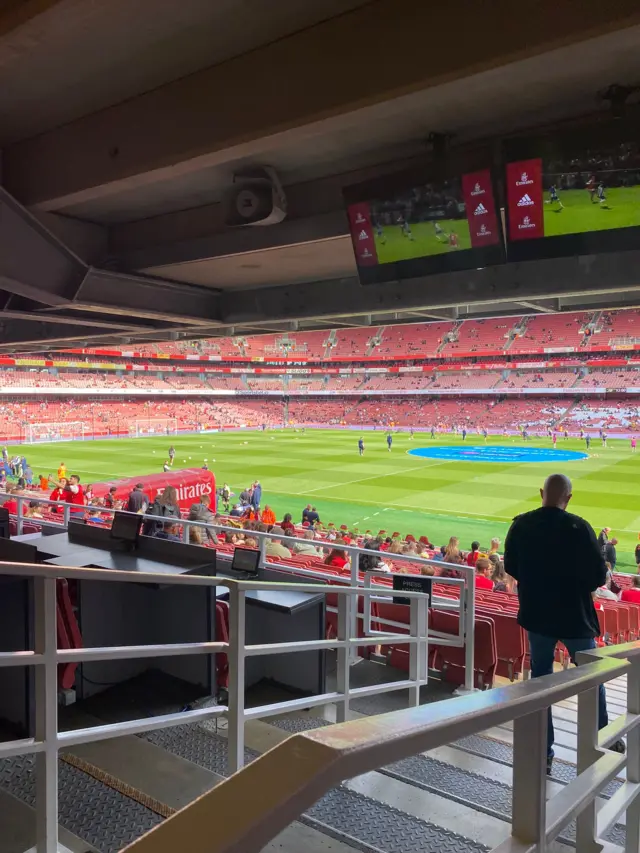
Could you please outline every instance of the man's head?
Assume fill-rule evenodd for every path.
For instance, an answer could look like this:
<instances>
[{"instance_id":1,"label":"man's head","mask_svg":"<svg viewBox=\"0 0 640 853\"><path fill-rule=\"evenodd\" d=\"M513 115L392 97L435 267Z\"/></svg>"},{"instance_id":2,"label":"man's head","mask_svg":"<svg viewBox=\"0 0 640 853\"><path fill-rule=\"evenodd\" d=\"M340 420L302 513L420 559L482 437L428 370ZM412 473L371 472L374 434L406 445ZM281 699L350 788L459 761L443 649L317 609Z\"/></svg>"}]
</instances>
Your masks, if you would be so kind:
<instances>
[{"instance_id":1,"label":"man's head","mask_svg":"<svg viewBox=\"0 0 640 853\"><path fill-rule=\"evenodd\" d=\"M209 494L202 494L200 498L200 503L206 506L210 506L211 500Z\"/></svg>"},{"instance_id":2,"label":"man's head","mask_svg":"<svg viewBox=\"0 0 640 853\"><path fill-rule=\"evenodd\" d=\"M78 485L80 482L80 477L77 475L70 475L69 481L70 485Z\"/></svg>"},{"instance_id":3,"label":"man's head","mask_svg":"<svg viewBox=\"0 0 640 853\"><path fill-rule=\"evenodd\" d=\"M312 509L310 502L308 505L307 503L306 510L311 510L311 507Z\"/></svg>"},{"instance_id":4,"label":"man's head","mask_svg":"<svg viewBox=\"0 0 640 853\"><path fill-rule=\"evenodd\" d=\"M115 495L117 491L117 487L116 486L112 486L109 490L109 494L114 495Z\"/></svg>"},{"instance_id":5,"label":"man's head","mask_svg":"<svg viewBox=\"0 0 640 853\"><path fill-rule=\"evenodd\" d=\"M615 537L610 540L610 544L614 546L616 546L618 543L617 537L616 539Z\"/></svg>"},{"instance_id":6,"label":"man's head","mask_svg":"<svg viewBox=\"0 0 640 853\"><path fill-rule=\"evenodd\" d=\"M135 490L140 490L141 492L144 488L144 484L140 482L135 485ZM115 487L113 487L114 489L115 491Z\"/></svg>"},{"instance_id":7,"label":"man's head","mask_svg":"<svg viewBox=\"0 0 640 853\"><path fill-rule=\"evenodd\" d=\"M177 535L179 531L179 528L177 523L173 521L169 522L165 522L163 528L165 533L169 535Z\"/></svg>"},{"instance_id":8,"label":"man's head","mask_svg":"<svg viewBox=\"0 0 640 853\"><path fill-rule=\"evenodd\" d=\"M572 485L570 479L564 475L560 474L553 474L546 478L543 488L540 491L543 506L559 508L565 510L572 497Z\"/></svg>"},{"instance_id":9,"label":"man's head","mask_svg":"<svg viewBox=\"0 0 640 853\"><path fill-rule=\"evenodd\" d=\"M487 577L491 568L491 563L488 558L482 557L477 560L476 565L476 570L477 574Z\"/></svg>"},{"instance_id":10,"label":"man's head","mask_svg":"<svg viewBox=\"0 0 640 853\"><path fill-rule=\"evenodd\" d=\"M303 532L301 539L302 538L306 540L313 540L314 538L314 534L313 530L309 529L308 529ZM640 576L638 576L638 577L640 581Z\"/></svg>"},{"instance_id":11,"label":"man's head","mask_svg":"<svg viewBox=\"0 0 640 853\"><path fill-rule=\"evenodd\" d=\"M473 541L471 544L471 551L474 552L479 550L479 542L477 541Z\"/></svg>"},{"instance_id":12,"label":"man's head","mask_svg":"<svg viewBox=\"0 0 640 853\"><path fill-rule=\"evenodd\" d=\"M273 534L277 536L284 536L284 530L280 527L276 525L276 526L272 527L271 532ZM270 540L274 542L278 542L281 540L274 539L276 540Z\"/></svg>"}]
</instances>

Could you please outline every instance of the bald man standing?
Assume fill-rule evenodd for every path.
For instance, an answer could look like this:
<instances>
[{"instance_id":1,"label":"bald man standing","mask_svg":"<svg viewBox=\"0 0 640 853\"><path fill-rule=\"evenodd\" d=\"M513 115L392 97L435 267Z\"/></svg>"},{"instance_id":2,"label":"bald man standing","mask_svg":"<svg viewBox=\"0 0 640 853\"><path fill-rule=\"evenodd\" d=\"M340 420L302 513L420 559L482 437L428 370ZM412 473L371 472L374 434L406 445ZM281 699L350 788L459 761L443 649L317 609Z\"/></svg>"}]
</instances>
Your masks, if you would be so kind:
<instances>
[{"instance_id":1,"label":"bald man standing","mask_svg":"<svg viewBox=\"0 0 640 853\"><path fill-rule=\"evenodd\" d=\"M565 511L572 497L572 483L565 475L553 474L548 477L541 491L542 507L514 518L505 542L504 561L506 571L518 581L519 609L518 622L528 632L531 661L531 674L533 678L552 674L555 648L559 640L565 645L574 661L576 653L595 647L595 639L600 633L598 618L594 607L592 593L606 582L606 571L604 558L591 525L583 519ZM554 732L550 709L547 739L547 773L552 769ZM599 727L603 729L608 723L605 689L601 684L599 700ZM624 742L620 740L610 748L620 752L625 750Z\"/></svg>"}]
</instances>

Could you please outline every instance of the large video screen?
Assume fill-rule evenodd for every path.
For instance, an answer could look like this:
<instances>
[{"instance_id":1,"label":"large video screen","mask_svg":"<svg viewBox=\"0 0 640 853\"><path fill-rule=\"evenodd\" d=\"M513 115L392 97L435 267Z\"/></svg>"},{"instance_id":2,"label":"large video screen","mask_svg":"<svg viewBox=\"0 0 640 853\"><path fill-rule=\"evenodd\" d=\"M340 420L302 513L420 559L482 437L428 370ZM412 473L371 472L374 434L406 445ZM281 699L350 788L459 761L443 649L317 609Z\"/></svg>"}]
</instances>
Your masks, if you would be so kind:
<instances>
[{"instance_id":1,"label":"large video screen","mask_svg":"<svg viewBox=\"0 0 640 853\"><path fill-rule=\"evenodd\" d=\"M482 170L447 179L436 179L412 184L400 189L386 187L378 194L347 204L352 240L362 283L373 283L484 266L504 262L504 246L497 213L490 170ZM367 188L357 188L365 195ZM402 186L401 178L396 185Z\"/></svg>"},{"instance_id":2,"label":"large video screen","mask_svg":"<svg viewBox=\"0 0 640 853\"><path fill-rule=\"evenodd\" d=\"M640 147L638 143L616 143L560 154L553 152L542 156L506 163L506 178L508 221L509 258L516 260L528 258L621 250L638 247L639 233L629 229L640 228Z\"/></svg>"}]
</instances>

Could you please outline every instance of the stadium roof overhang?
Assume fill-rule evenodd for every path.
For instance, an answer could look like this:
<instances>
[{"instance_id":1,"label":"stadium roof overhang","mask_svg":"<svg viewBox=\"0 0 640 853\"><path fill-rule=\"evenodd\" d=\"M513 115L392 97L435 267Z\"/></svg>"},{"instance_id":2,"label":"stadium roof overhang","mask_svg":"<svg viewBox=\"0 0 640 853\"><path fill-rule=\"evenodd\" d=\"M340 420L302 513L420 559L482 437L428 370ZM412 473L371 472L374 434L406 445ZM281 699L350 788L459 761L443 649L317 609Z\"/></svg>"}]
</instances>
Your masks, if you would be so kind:
<instances>
[{"instance_id":1,"label":"stadium roof overhang","mask_svg":"<svg viewBox=\"0 0 640 853\"><path fill-rule=\"evenodd\" d=\"M293 330L640 304L639 252L537 262L363 288L358 283L341 195L343 185L425 158L425 139L431 130L452 132L460 143L606 108L595 94L609 83L636 83L640 12L637 1L587 5L577 0L541 0L530 19L509 0L487 4L461 0L452 27L450 8L411 0L335 0L262 2L247 0L213 4L205 0L98 0L86 5L75 0L5 1L0 4L0 139L4 190L0 194L0 350L33 349L85 341L110 342ZM271 227L225 229L221 198L235 171L249 165L272 165L283 181L288 199L288 219Z\"/></svg>"}]
</instances>

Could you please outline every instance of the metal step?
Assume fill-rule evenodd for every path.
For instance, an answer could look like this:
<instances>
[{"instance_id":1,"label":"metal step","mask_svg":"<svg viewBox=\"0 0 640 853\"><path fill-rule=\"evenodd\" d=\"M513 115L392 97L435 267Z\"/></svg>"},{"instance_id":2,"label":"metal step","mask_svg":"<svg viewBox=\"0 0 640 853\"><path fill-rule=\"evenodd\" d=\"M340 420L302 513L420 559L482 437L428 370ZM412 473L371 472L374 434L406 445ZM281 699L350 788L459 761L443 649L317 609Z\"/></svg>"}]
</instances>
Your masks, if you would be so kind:
<instances>
[{"instance_id":1,"label":"metal step","mask_svg":"<svg viewBox=\"0 0 640 853\"><path fill-rule=\"evenodd\" d=\"M116 853L161 822L163 818L144 806L74 767L59 761L59 824L103 853ZM0 787L31 806L36 806L35 755L1 759L0 764Z\"/></svg>"},{"instance_id":2,"label":"metal step","mask_svg":"<svg viewBox=\"0 0 640 853\"><path fill-rule=\"evenodd\" d=\"M512 806L512 786L488 778L480 773L475 773L424 755L418 755L381 768L378 772L501 820L511 822ZM307 716L301 718L292 717L272 720L271 724L281 729L295 733L306 731L331 724L319 718ZM606 840L624 846L625 834L625 825L617 824L607 835ZM575 824L570 824L558 840L571 845L575 844ZM559 764L568 776L567 769L571 774L570 778L555 781L565 784L576 776L576 768ZM605 797L609 797L622 785L620 781L615 780L607 786ZM506 746L479 736L473 736L489 742L490 747L494 744ZM506 753L501 751L502 764L507 764Z\"/></svg>"},{"instance_id":3,"label":"metal step","mask_svg":"<svg viewBox=\"0 0 640 853\"><path fill-rule=\"evenodd\" d=\"M339 786L320 799L311 809L299 818L300 822L316 829L365 853L435 853L440 850L449 853L483 853L489 848L463 836L416 817L343 786ZM225 738L192 724L148 733L142 736L164 749L214 772L227 775L228 744ZM252 761L259 754L251 750L245 750L246 761Z\"/></svg>"}]
</instances>

